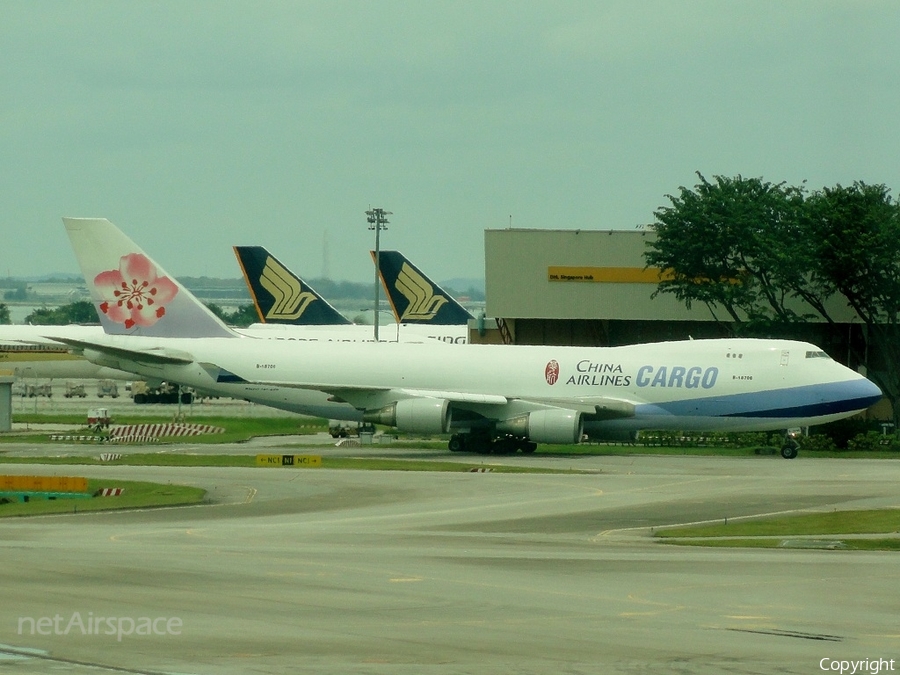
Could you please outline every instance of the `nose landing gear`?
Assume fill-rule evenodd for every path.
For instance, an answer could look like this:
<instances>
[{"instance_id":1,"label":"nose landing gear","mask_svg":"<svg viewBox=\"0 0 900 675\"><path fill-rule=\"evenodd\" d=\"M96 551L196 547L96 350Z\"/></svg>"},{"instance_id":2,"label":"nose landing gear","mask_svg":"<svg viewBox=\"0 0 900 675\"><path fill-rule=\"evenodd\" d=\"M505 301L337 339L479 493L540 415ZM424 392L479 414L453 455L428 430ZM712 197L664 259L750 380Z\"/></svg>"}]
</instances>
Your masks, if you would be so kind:
<instances>
[{"instance_id":1,"label":"nose landing gear","mask_svg":"<svg viewBox=\"0 0 900 675\"><path fill-rule=\"evenodd\" d=\"M793 459L797 457L800 446L799 442L795 439L803 433L800 429L789 429L785 434L784 441L781 450L781 456L785 459Z\"/></svg>"}]
</instances>

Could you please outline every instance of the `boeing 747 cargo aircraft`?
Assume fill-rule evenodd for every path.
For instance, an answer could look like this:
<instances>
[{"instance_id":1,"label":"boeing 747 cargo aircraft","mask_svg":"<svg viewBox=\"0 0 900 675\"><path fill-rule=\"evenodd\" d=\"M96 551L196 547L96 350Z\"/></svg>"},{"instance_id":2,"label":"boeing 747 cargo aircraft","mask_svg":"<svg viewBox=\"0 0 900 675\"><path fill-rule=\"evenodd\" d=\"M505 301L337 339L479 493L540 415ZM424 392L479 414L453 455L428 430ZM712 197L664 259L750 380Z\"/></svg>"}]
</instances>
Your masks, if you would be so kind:
<instances>
[{"instance_id":1,"label":"boeing 747 cargo aircraft","mask_svg":"<svg viewBox=\"0 0 900 675\"><path fill-rule=\"evenodd\" d=\"M205 391L334 419L361 419L416 433L450 433L449 449L483 452L533 451L538 443L576 443L585 435L597 438L623 437L642 429L730 431L776 430L824 423L859 413L882 398L879 388L861 375L837 363L812 344L787 340L715 339L602 348L591 347L475 345L455 349L438 344L301 342L257 339L229 329L125 235L106 219L63 219L107 335L90 340L60 339L95 363L189 385Z\"/></svg>"}]
</instances>

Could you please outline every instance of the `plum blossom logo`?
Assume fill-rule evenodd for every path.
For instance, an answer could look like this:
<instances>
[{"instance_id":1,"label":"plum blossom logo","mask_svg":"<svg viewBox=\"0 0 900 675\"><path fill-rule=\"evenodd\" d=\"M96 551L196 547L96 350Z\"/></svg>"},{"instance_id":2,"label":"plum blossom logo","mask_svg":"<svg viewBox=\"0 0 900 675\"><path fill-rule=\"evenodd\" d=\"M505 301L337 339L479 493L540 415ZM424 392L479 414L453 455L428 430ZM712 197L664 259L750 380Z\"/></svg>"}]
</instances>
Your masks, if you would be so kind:
<instances>
[{"instance_id":1,"label":"plum blossom logo","mask_svg":"<svg viewBox=\"0 0 900 675\"><path fill-rule=\"evenodd\" d=\"M550 360L545 368L545 378L548 384L552 385L556 383L559 377L560 367L556 360Z\"/></svg>"},{"instance_id":2,"label":"plum blossom logo","mask_svg":"<svg viewBox=\"0 0 900 675\"><path fill-rule=\"evenodd\" d=\"M94 278L94 284L104 301L99 306L100 310L114 322L123 324L127 330L135 326L149 327L156 323L165 313L165 305L169 303L178 292L178 286L166 276L157 276L157 271L153 263L144 255L133 253L120 258L119 269L102 272Z\"/></svg>"}]
</instances>

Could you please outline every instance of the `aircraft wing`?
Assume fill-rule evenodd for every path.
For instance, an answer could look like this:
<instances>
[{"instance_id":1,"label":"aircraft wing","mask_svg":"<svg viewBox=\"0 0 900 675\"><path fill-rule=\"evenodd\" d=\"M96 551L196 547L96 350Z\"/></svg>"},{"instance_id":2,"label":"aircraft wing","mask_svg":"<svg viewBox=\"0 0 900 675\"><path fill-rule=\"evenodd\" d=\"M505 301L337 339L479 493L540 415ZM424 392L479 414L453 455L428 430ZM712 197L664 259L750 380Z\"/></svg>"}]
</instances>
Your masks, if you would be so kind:
<instances>
[{"instance_id":1,"label":"aircraft wing","mask_svg":"<svg viewBox=\"0 0 900 675\"><path fill-rule=\"evenodd\" d=\"M368 385L352 385L328 383L305 383L288 381L254 380L244 380L249 384L329 392L334 399L350 403L358 407L371 407L373 398L393 401L410 398L424 398L445 399L451 402L459 403L495 405L505 405L511 400L507 397L499 395L402 388L381 387ZM206 367L212 364L202 364Z\"/></svg>"},{"instance_id":2,"label":"aircraft wing","mask_svg":"<svg viewBox=\"0 0 900 675\"><path fill-rule=\"evenodd\" d=\"M550 400L538 399L523 399L550 407L567 408L583 413L595 421L617 419L634 417L636 403L625 399L606 397L580 397L569 399L554 399Z\"/></svg>"},{"instance_id":3,"label":"aircraft wing","mask_svg":"<svg viewBox=\"0 0 900 675\"><path fill-rule=\"evenodd\" d=\"M142 363L163 364L188 364L194 362L194 357L185 352L163 348L137 349L111 345L105 343L62 337L45 336L49 339L63 344L78 352L82 353L87 350L95 351L114 358Z\"/></svg>"},{"instance_id":4,"label":"aircraft wing","mask_svg":"<svg viewBox=\"0 0 900 675\"><path fill-rule=\"evenodd\" d=\"M635 413L635 402L605 397L583 397L568 399L515 398L497 394L488 394L407 388L393 388L362 385L352 386L329 383L308 383L259 381L254 384L322 391L330 394L333 401L346 402L360 409L376 408L404 399L435 399L446 400L458 408L476 410L483 414L504 418L505 411L499 409L507 406L516 408L516 412L529 409L561 408L584 414L595 420L603 420L633 417ZM491 408L497 408L496 413L491 414Z\"/></svg>"},{"instance_id":5,"label":"aircraft wing","mask_svg":"<svg viewBox=\"0 0 900 675\"><path fill-rule=\"evenodd\" d=\"M457 409L470 411L479 415L500 420L531 410L550 409L570 410L597 421L635 417L635 402L607 397L580 397L568 399L551 399L516 397L494 394L408 388L396 388L367 385L262 380L256 381L245 380L213 364L203 362L201 365L215 381L222 383L242 383L324 392L330 395L332 401L349 403L360 410L376 409L407 399L427 399L435 401L446 401ZM93 351L111 359L154 365L184 365L197 361L192 354L183 351L157 347L142 349L126 347L88 340L63 337L45 336L80 352Z\"/></svg>"}]
</instances>

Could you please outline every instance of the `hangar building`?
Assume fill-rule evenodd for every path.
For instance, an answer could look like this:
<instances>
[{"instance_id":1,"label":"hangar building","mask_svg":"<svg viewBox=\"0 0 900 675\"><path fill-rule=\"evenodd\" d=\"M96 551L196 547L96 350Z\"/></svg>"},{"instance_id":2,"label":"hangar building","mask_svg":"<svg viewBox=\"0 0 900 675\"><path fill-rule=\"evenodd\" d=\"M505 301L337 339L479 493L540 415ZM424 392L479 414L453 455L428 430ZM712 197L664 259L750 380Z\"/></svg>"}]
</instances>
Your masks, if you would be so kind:
<instances>
[{"instance_id":1,"label":"hangar building","mask_svg":"<svg viewBox=\"0 0 900 675\"><path fill-rule=\"evenodd\" d=\"M656 269L645 269L643 254L655 235L652 229L620 230L549 230L511 229L485 230L486 296L485 315L496 318L499 330L473 334L472 342L505 342L513 344L541 344L605 346L694 338L729 337L727 327L719 323L705 304L695 304L689 310L671 294L654 295L662 272ZM851 346L864 353L863 325L854 314L837 300L829 309L838 322L834 326L823 321L797 326L794 338L810 341L826 350L834 358L857 369L859 363Z\"/></svg>"}]
</instances>

